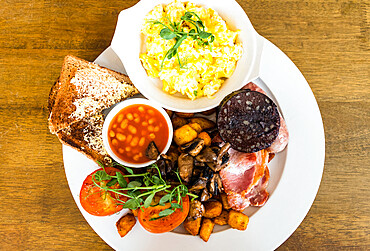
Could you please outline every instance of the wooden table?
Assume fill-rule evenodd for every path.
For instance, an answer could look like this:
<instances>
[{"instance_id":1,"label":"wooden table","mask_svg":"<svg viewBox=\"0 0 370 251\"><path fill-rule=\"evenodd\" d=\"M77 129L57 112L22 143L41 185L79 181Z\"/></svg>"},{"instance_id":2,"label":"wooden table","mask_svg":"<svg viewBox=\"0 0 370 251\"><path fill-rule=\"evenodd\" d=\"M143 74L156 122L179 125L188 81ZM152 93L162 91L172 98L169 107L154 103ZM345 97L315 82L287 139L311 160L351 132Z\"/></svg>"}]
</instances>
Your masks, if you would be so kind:
<instances>
[{"instance_id":1,"label":"wooden table","mask_svg":"<svg viewBox=\"0 0 370 251\"><path fill-rule=\"evenodd\" d=\"M92 0L68 1L47 0L43 1L21 0L0 1L0 147L2 163L0 171L1 192L0 197L0 250L44 249L59 250L110 250L109 246L100 239L84 220L71 196L64 173L61 145L56 137L49 133L47 125L47 101L50 87L59 74L64 55L71 54L93 61L110 43L115 27L117 16L121 10L134 5L137 1L96 1ZM316 97L323 117L326 139L326 157L324 174L318 194L309 213L297 230L279 249L283 250L358 249L370 249L370 203L369 146L370 136L369 123L370 105L369 100L370 94L369 1L326 0L254 1L239 0L258 32L275 44L287 54L303 73Z\"/></svg>"}]
</instances>

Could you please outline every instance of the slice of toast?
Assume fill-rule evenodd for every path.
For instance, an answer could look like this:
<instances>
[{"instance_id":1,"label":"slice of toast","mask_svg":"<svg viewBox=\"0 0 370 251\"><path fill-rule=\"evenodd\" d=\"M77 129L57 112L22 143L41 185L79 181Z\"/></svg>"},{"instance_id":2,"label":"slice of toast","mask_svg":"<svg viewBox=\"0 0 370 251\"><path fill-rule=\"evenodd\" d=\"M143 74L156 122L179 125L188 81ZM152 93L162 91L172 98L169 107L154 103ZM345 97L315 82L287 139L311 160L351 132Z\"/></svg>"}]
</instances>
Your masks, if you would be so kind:
<instances>
[{"instance_id":1,"label":"slice of toast","mask_svg":"<svg viewBox=\"0 0 370 251\"><path fill-rule=\"evenodd\" d=\"M51 109L49 119L49 128L51 132L55 134L59 131L66 128L72 124L98 113L116 103L126 98L138 93L138 91L133 85L126 75L101 67L94 63L89 62L74 56L69 55L65 57L60 77L51 90L49 97L49 106Z\"/></svg>"},{"instance_id":2,"label":"slice of toast","mask_svg":"<svg viewBox=\"0 0 370 251\"><path fill-rule=\"evenodd\" d=\"M84 154L91 159L95 161L98 161L106 166L111 164L112 160L106 151L103 145L102 132L103 125L104 119L102 114L98 114L91 117L85 118L82 120L72 124L68 127L59 131L57 135L61 143L69 146Z\"/></svg>"}]
</instances>

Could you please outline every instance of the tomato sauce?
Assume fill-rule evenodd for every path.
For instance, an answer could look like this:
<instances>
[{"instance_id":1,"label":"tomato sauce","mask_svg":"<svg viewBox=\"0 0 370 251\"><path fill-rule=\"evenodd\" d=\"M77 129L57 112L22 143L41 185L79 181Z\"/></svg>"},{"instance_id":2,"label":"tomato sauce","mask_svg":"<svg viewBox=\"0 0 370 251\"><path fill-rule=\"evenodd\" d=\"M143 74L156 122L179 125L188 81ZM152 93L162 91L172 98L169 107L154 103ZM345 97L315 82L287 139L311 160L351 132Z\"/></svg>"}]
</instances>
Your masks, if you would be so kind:
<instances>
[{"instance_id":1,"label":"tomato sauce","mask_svg":"<svg viewBox=\"0 0 370 251\"><path fill-rule=\"evenodd\" d=\"M147 148L150 142L154 141L160 153L163 151L167 143L169 135L169 129L166 121L163 115L156 109L150 106L143 104L134 104L124 108L118 113L115 116L110 123L108 131L108 139L110 147L117 157L129 163L138 164L146 162L150 160L145 154Z\"/></svg>"}]
</instances>

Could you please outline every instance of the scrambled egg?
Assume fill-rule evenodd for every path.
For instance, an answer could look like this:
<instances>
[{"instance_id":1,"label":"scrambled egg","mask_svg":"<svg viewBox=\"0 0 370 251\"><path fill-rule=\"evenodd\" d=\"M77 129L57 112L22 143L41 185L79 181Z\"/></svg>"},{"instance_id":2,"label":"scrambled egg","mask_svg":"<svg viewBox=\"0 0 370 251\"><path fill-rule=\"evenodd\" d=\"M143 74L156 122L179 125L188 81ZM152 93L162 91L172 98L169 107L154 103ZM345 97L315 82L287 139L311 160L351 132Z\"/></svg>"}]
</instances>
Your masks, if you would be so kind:
<instances>
[{"instance_id":1,"label":"scrambled egg","mask_svg":"<svg viewBox=\"0 0 370 251\"><path fill-rule=\"evenodd\" d=\"M142 28L142 32L146 37L145 43L146 51L140 54L140 59L149 76L153 78L159 77L163 84L163 90L171 94L180 93L193 100L199 97L206 96L210 98L219 90L225 79L231 76L243 51L241 43L236 43L238 32L229 30L224 20L219 16L217 12L210 8L206 9L189 2L184 3L179 1L175 1L165 6L159 4L146 16L144 24ZM205 27L205 31L213 34L215 37L214 41L208 46L206 45L202 46L198 45L197 41L188 36L181 44L178 50L178 57L174 56L170 60L165 59L161 68L163 59L167 52L175 43L175 39L165 40L160 36L160 32L164 27L159 24L154 24L153 21L159 21L168 26L172 22L180 22L185 12L194 12L199 16ZM185 26L184 31L187 32L195 27L189 24L189 28ZM179 59L183 67L179 66Z\"/></svg>"}]
</instances>

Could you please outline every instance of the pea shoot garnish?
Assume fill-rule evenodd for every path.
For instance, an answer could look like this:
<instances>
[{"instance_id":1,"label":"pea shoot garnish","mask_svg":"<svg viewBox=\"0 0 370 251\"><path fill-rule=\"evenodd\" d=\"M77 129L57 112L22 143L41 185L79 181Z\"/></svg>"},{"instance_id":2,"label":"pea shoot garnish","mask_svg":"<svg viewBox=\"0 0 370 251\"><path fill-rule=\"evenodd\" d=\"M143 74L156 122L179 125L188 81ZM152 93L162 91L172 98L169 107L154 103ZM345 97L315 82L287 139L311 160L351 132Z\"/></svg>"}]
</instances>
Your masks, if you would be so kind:
<instances>
[{"instance_id":1,"label":"pea shoot garnish","mask_svg":"<svg viewBox=\"0 0 370 251\"><path fill-rule=\"evenodd\" d=\"M158 204L163 206L167 203L170 203L170 207L160 212L158 216L149 220L155 220L169 215L175 212L176 209L182 209L183 198L187 195L195 198L199 197L188 192L188 188L183 184L177 172L175 172L179 180L180 184L174 187L166 183L166 182L162 177L159 169L157 165L153 164L147 168L147 172L138 174L135 174L132 169L119 164L118 165L126 170L130 174L126 175L116 171L116 175L110 175L106 173L104 169L96 172L93 176L92 182L99 188L107 192L112 192L118 195L120 195L130 198L126 201L124 201L117 196L118 205L123 205L123 208L126 208L134 210L140 208L147 208L151 206L155 195L160 192L162 196ZM128 178L132 180L128 184L125 178ZM119 187L115 186L118 182ZM100 181L109 181L106 183Z\"/></svg>"},{"instance_id":2,"label":"pea shoot garnish","mask_svg":"<svg viewBox=\"0 0 370 251\"><path fill-rule=\"evenodd\" d=\"M175 39L175 44L168 50L163 59L161 63L161 70L166 59L170 60L171 58L176 56L180 68L184 68L184 63L180 59L178 52L178 49L183 41L188 37L190 37L196 41L201 46L209 46L211 51L212 51L211 43L214 41L215 37L213 34L205 31L205 27L202 21L198 15L194 12L186 12L181 18L181 22L172 22L167 18L169 25L167 25L159 21L153 21L153 24L159 24L165 27L161 30L159 35L164 39L167 40ZM184 27L191 28L189 32L184 32Z\"/></svg>"}]
</instances>

